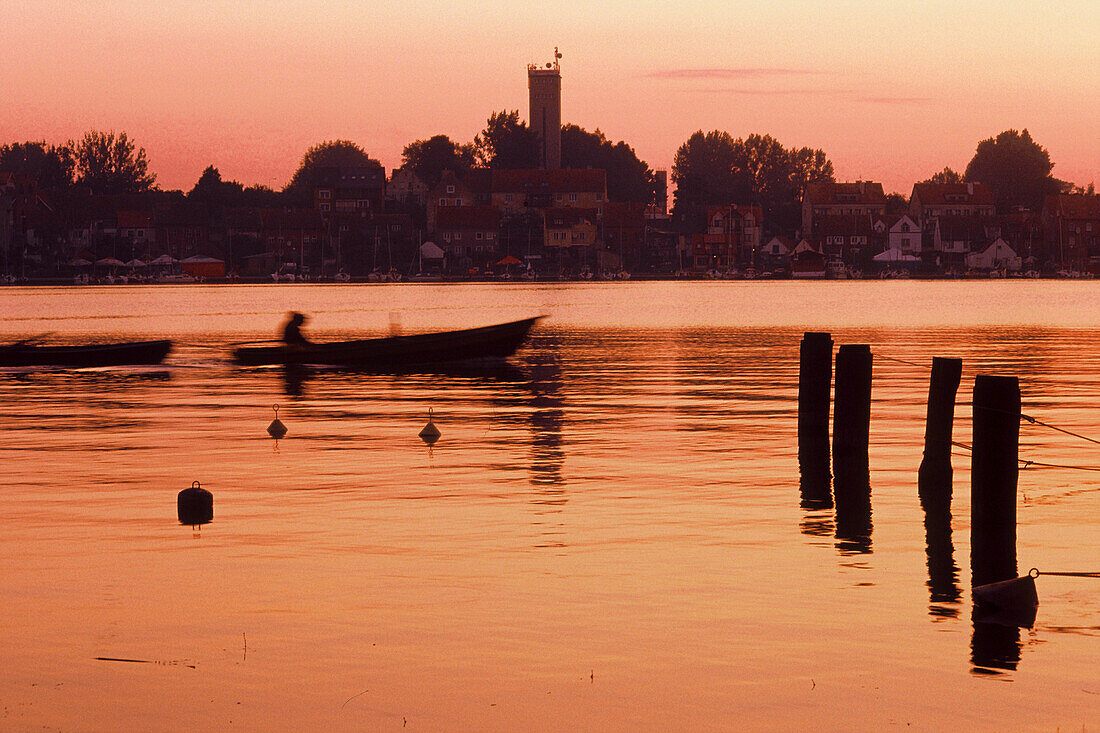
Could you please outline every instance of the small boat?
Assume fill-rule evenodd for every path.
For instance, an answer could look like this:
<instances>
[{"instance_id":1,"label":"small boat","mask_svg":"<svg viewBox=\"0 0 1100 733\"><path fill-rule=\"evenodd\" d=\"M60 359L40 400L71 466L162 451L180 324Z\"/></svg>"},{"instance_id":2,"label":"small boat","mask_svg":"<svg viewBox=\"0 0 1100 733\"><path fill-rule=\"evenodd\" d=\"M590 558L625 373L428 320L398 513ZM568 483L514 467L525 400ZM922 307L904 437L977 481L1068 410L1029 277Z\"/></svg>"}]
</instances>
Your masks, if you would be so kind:
<instances>
[{"instance_id":1,"label":"small boat","mask_svg":"<svg viewBox=\"0 0 1100 733\"><path fill-rule=\"evenodd\" d=\"M171 341L163 340L99 344L65 345L39 345L30 339L16 344L0 346L0 366L7 367L42 366L91 367L130 365L152 365L161 363L171 349Z\"/></svg>"},{"instance_id":2,"label":"small boat","mask_svg":"<svg viewBox=\"0 0 1100 733\"><path fill-rule=\"evenodd\" d=\"M513 354L526 338L530 330L542 316L471 329L394 336L338 342L236 348L232 355L239 364L250 366L277 364L308 364L383 369L414 365L462 362L487 359L502 359Z\"/></svg>"}]
</instances>

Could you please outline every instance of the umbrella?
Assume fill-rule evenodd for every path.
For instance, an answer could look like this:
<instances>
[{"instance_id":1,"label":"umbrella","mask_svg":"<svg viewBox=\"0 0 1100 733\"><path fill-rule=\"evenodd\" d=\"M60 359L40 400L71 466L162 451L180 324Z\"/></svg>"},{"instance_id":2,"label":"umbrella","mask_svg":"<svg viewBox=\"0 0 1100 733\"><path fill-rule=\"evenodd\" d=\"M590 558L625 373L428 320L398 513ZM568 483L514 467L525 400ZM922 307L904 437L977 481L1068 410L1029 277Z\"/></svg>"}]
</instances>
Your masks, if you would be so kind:
<instances>
[{"instance_id":1,"label":"umbrella","mask_svg":"<svg viewBox=\"0 0 1100 733\"><path fill-rule=\"evenodd\" d=\"M85 267L93 264L92 262L84 258L76 257L71 260L67 263L69 266L76 267Z\"/></svg>"},{"instance_id":2,"label":"umbrella","mask_svg":"<svg viewBox=\"0 0 1100 733\"><path fill-rule=\"evenodd\" d=\"M126 264L114 257L108 257L97 260L95 263L98 266L113 266L115 267L124 266Z\"/></svg>"},{"instance_id":3,"label":"umbrella","mask_svg":"<svg viewBox=\"0 0 1100 733\"><path fill-rule=\"evenodd\" d=\"M500 265L509 266L523 264L520 260L513 256L507 255L495 264Z\"/></svg>"},{"instance_id":4,"label":"umbrella","mask_svg":"<svg viewBox=\"0 0 1100 733\"><path fill-rule=\"evenodd\" d=\"M224 262L222 260L205 255L195 255L179 261L183 263L194 264L211 264L211 263L215 264Z\"/></svg>"},{"instance_id":5,"label":"umbrella","mask_svg":"<svg viewBox=\"0 0 1100 733\"><path fill-rule=\"evenodd\" d=\"M128 267L133 268L137 268L146 266L146 263L139 259L135 258L123 264Z\"/></svg>"},{"instance_id":6,"label":"umbrella","mask_svg":"<svg viewBox=\"0 0 1100 733\"><path fill-rule=\"evenodd\" d=\"M421 245L420 249L421 257L429 259L442 259L445 255L444 251L432 242L425 242Z\"/></svg>"},{"instance_id":7,"label":"umbrella","mask_svg":"<svg viewBox=\"0 0 1100 733\"><path fill-rule=\"evenodd\" d=\"M163 254L150 262L148 264L157 266L170 265L177 263L179 261L167 254Z\"/></svg>"}]
</instances>

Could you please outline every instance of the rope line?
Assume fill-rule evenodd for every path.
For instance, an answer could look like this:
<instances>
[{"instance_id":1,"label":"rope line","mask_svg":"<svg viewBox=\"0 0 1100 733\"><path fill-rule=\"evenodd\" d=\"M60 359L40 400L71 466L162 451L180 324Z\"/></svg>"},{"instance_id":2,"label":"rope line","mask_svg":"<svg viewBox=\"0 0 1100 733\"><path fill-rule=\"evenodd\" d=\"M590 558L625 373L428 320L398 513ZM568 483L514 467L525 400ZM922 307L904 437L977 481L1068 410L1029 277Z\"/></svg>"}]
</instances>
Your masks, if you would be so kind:
<instances>
[{"instance_id":1,"label":"rope line","mask_svg":"<svg viewBox=\"0 0 1100 733\"><path fill-rule=\"evenodd\" d=\"M1100 572L1066 572L1040 571L1036 568L1032 568L1029 574L1031 577L1035 578L1041 575L1061 576L1070 577L1077 577L1100 578Z\"/></svg>"},{"instance_id":2,"label":"rope line","mask_svg":"<svg viewBox=\"0 0 1100 733\"><path fill-rule=\"evenodd\" d=\"M1077 466L1071 465L1053 464L1019 458L1018 461L1021 464L1020 469L1027 469L1032 467L1043 468L1055 468L1090 471L1100 471L1100 467L1088 466ZM952 440L951 445L972 452L973 450L972 446Z\"/></svg>"},{"instance_id":3,"label":"rope line","mask_svg":"<svg viewBox=\"0 0 1100 733\"><path fill-rule=\"evenodd\" d=\"M873 356L883 359L926 369L931 368L927 365L893 357L885 356L876 352Z\"/></svg>"},{"instance_id":4,"label":"rope line","mask_svg":"<svg viewBox=\"0 0 1100 733\"><path fill-rule=\"evenodd\" d=\"M1095 439L1087 436L1054 426L1044 422L1040 421L1035 418L1025 414L1021 413L1020 417L1028 422L1046 427L1059 432L1083 439L1096 444L1100 444L1100 440Z\"/></svg>"}]
</instances>

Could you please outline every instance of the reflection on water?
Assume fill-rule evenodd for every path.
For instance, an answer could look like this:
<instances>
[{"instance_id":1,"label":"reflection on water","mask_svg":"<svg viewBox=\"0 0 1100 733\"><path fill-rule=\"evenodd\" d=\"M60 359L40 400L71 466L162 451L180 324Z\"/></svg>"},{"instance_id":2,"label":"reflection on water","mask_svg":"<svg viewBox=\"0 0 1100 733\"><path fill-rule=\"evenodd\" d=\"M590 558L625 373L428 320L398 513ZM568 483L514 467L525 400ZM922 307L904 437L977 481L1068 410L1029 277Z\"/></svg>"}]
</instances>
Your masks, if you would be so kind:
<instances>
[{"instance_id":1,"label":"reflection on water","mask_svg":"<svg viewBox=\"0 0 1100 733\"><path fill-rule=\"evenodd\" d=\"M981 673L1014 680L1014 698L1038 728L1085 721L1090 699L1079 681L1094 674L1097 584L1047 585L1024 664L1020 630L966 617L965 582L954 553L969 551L969 463L956 457L954 504L934 504L918 482L929 373L932 356L958 355L965 369L955 424L958 442L970 440L969 394L975 374L1009 370L1020 375L1026 413L1083 434L1098 434L1095 403L1100 393L1100 330L1093 328L998 329L865 320L890 310L862 288L786 288L782 304L729 286L700 285L702 304L684 298L682 290L624 284L562 290L537 285L495 290L374 288L368 309L326 289L271 290L198 289L212 298L196 321L153 312L146 321L112 314L114 291L86 297L93 313L71 328L86 336L172 329L179 346L159 371L0 372L0 463L5 466L5 531L0 537L6 616L22 633L6 635L0 687L10 717L0 727L139 728L155 719L166 729L227 729L248 715L253 728L409 728L511 730L533 727L611 730L777 728L873 729L889 718L927 729L989 725L981 713L1000 699ZM360 312L380 323L402 303L442 327L474 325L548 311L529 344L504 366L416 373L235 367L221 343L269 336L289 305L312 314L315 338L352 337ZM870 343L875 353L911 362L876 362L868 460L828 468L828 444L813 469L797 440L798 342L840 292L858 314L828 325L838 343ZM1019 555L1024 566L1073 568L1096 554L1093 518L1100 510L1100 474L1052 470L1021 472ZM1082 464L1082 447L1065 435L1022 424L1021 455L1054 464ZM196 481L214 494L215 518L196 535L177 524L176 494ZM96 659L194 659L195 669L96 663ZM429 449L417 436L431 410L443 436ZM276 402L289 434L277 443L265 433ZM184 723L173 714L190 697L212 701ZM188 313L174 289L163 309ZM918 301L929 296L919 283L902 285ZM19 323L29 332L47 330L28 314ZM960 711L961 691L975 704Z\"/></svg>"}]
</instances>

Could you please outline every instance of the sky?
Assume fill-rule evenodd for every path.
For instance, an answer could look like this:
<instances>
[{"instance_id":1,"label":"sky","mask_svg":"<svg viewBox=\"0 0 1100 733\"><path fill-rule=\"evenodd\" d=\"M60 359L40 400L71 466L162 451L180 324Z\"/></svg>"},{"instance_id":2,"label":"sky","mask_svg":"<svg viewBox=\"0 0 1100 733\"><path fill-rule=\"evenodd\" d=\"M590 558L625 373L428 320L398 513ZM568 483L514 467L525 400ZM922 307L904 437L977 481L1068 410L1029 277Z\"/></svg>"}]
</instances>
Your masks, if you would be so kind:
<instances>
[{"instance_id":1,"label":"sky","mask_svg":"<svg viewBox=\"0 0 1100 733\"><path fill-rule=\"evenodd\" d=\"M768 133L787 146L822 148L832 160L838 180L872 180L900 193L947 166L963 171L980 141L1007 129L1028 129L1055 161L1054 176L1080 184L1100 181L1100 3L1095 0L925 0L921 2L810 0L659 2L652 0L558 0L552 3L415 0L5 0L0 37L5 59L0 80L0 143L34 140L62 143L92 129L124 131L145 150L160 187L189 189L209 164L225 178L282 188L311 144L348 138L392 170L407 143L444 133L458 142L470 142L494 111L516 109L527 118L526 64L552 60L555 46L561 50L563 120L628 143L653 169L670 169L676 150L696 130L725 130L736 137Z\"/></svg>"}]
</instances>

